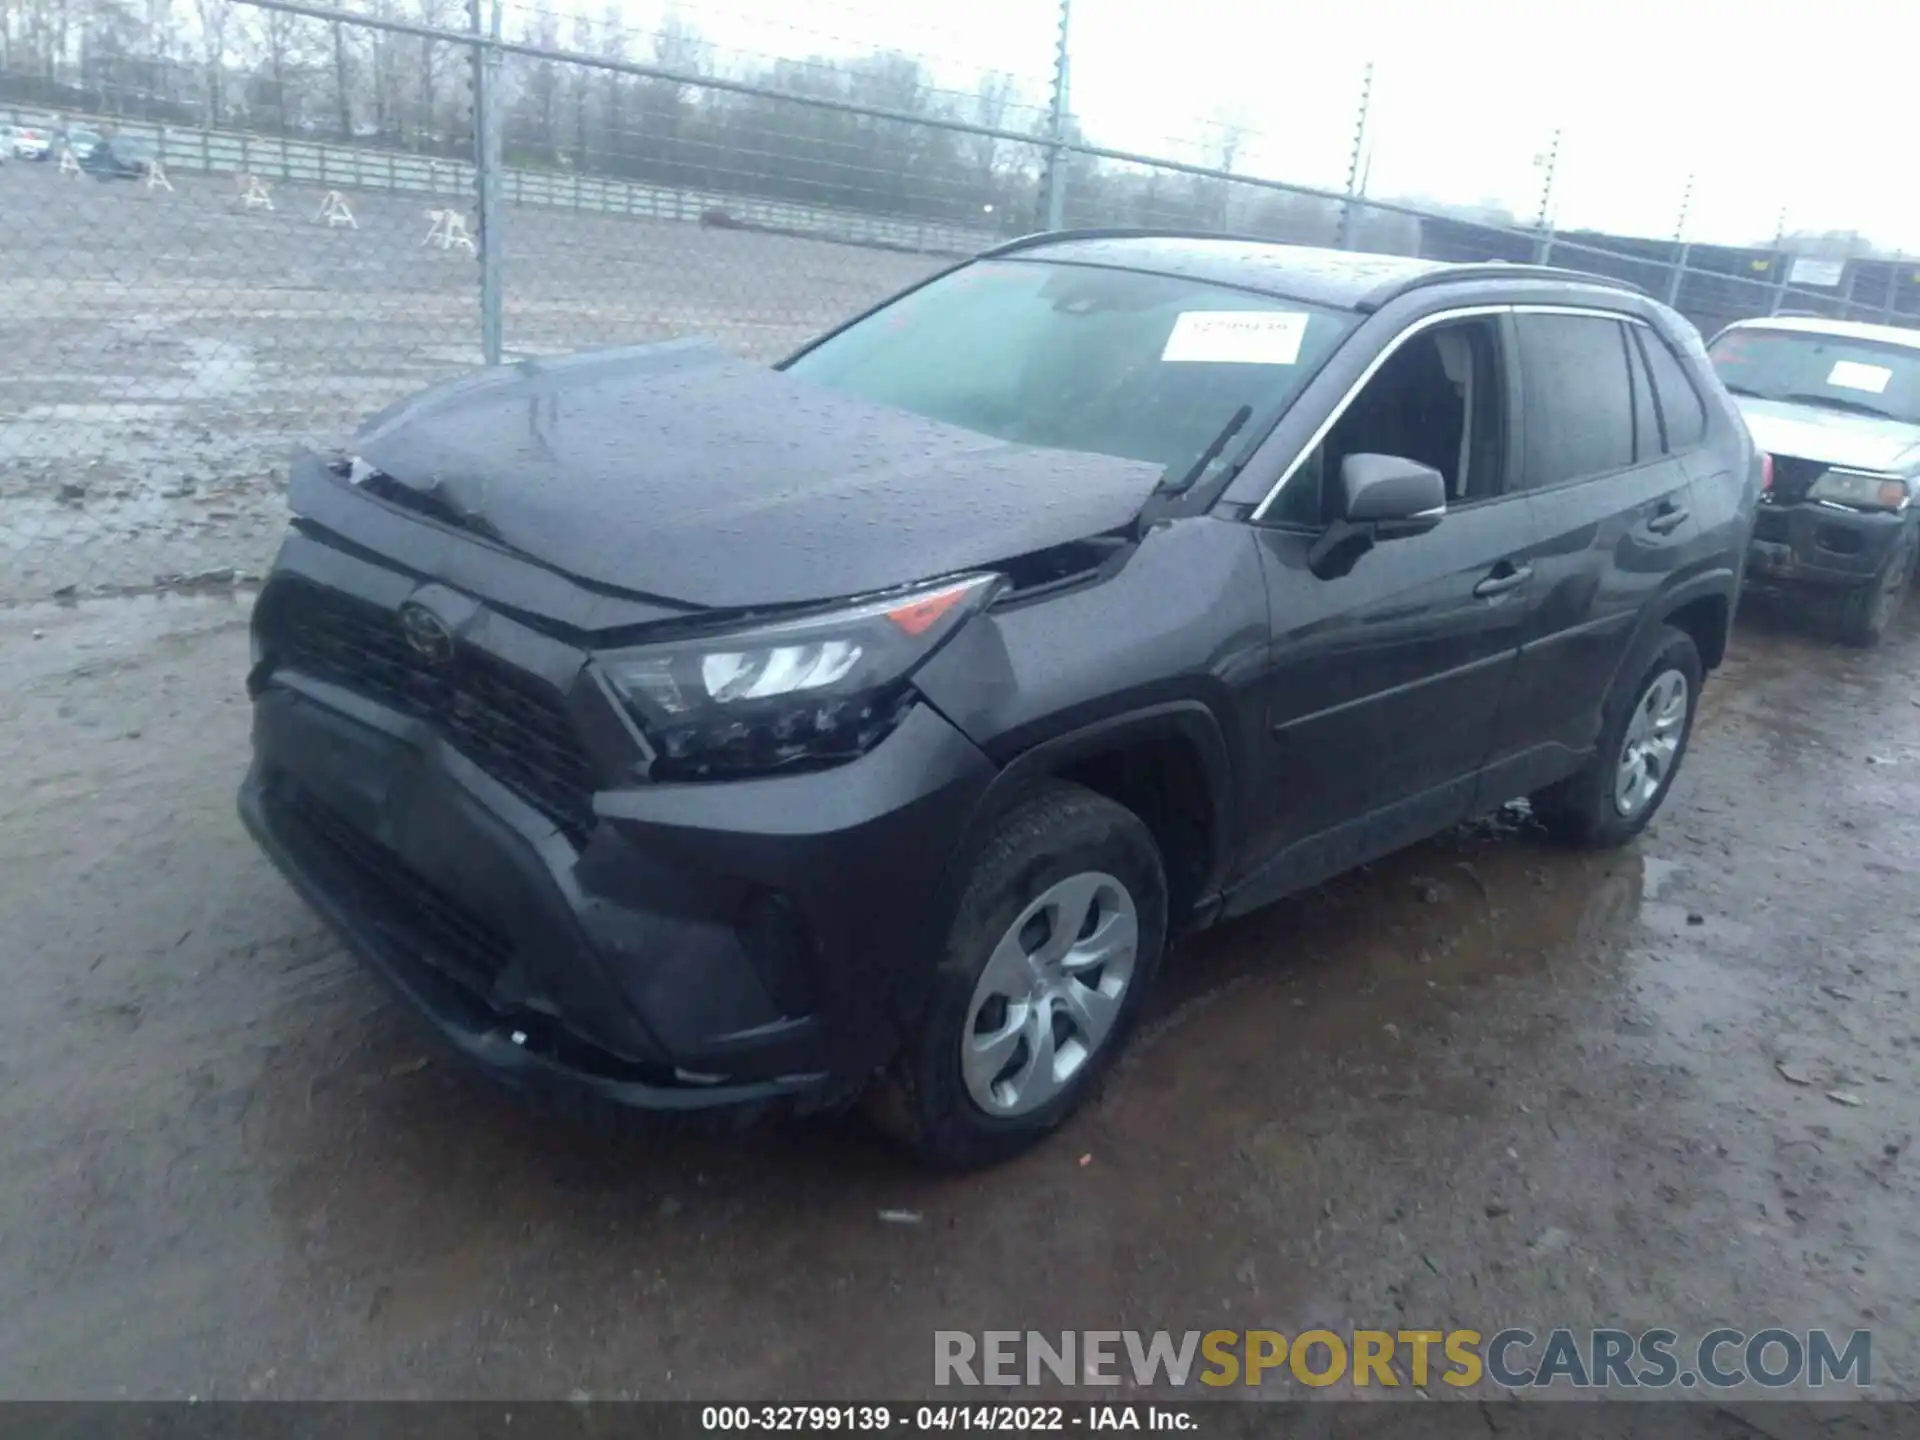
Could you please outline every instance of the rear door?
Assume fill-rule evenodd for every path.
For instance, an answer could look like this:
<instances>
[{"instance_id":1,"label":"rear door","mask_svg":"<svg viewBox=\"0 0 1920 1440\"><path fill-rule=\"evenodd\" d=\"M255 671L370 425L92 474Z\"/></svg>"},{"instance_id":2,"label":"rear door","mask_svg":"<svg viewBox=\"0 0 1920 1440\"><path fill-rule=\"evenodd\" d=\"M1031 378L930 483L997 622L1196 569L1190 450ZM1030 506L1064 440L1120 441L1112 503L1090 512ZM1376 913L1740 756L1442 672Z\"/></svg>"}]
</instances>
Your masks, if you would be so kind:
<instances>
[{"instance_id":1,"label":"rear door","mask_svg":"<svg viewBox=\"0 0 1920 1440\"><path fill-rule=\"evenodd\" d=\"M1597 739L1603 701L1644 608L1684 564L1698 536L1684 467L1666 435L1667 423L1650 373L1647 347L1666 345L1654 329L1633 317L1571 308L1520 306L1510 318L1521 394L1521 439L1516 481L1530 498L1539 541L1530 558L1540 597L1528 616L1513 683L1495 730L1494 756L1477 803L1484 809L1571 772ZM1672 417L1675 440L1699 443L1699 399L1688 389L1693 418ZM1675 360L1663 349L1659 356L1687 383Z\"/></svg>"}]
</instances>

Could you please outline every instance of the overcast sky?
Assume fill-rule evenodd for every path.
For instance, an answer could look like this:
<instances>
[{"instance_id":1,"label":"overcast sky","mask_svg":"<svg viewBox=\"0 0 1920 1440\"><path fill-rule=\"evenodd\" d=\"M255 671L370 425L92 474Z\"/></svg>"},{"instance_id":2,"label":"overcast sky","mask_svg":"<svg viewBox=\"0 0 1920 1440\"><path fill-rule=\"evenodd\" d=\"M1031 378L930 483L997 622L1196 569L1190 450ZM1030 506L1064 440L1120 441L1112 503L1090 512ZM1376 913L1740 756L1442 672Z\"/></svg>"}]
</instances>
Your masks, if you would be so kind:
<instances>
[{"instance_id":1,"label":"overcast sky","mask_svg":"<svg viewBox=\"0 0 1920 1440\"><path fill-rule=\"evenodd\" d=\"M1072 106L1093 143L1209 161L1219 120L1237 118L1248 131L1236 169L1335 189L1343 187L1364 63L1374 61L1369 193L1501 204L1530 223L1539 206L1542 174L1535 161L1563 128L1553 205L1558 224L1663 236L1674 233L1689 172L1695 175L1688 238L1745 244L1771 238L1784 205L1789 229L1860 229L1881 245L1920 252L1920 186L1914 161L1920 84L1920 0L1447 0L1354 0L1262 5L1251 0L1072 0ZM795 56L896 48L924 57L942 83L969 91L982 70L1012 73L1035 102L1045 101L1058 0L622 0L630 25L651 30L670 7L722 51Z\"/></svg>"}]
</instances>

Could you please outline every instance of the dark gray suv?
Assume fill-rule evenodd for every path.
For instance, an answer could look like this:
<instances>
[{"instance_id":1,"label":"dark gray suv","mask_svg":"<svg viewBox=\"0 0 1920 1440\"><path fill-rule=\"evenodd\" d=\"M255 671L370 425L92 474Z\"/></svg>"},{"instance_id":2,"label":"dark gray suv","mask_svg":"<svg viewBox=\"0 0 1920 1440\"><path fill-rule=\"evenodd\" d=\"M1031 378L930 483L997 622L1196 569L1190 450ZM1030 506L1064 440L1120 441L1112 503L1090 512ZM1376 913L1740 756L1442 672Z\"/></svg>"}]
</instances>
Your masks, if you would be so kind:
<instances>
[{"instance_id":1,"label":"dark gray suv","mask_svg":"<svg viewBox=\"0 0 1920 1440\"><path fill-rule=\"evenodd\" d=\"M932 1159L971 1164L1014 1152L1064 1119L1123 1045L1174 934L1242 913L1522 795L1568 841L1618 845L1647 825L1681 765L1703 680L1724 654L1762 475L1754 446L1690 326L1657 301L1598 279L1530 267L1440 265L1217 238L1081 232L1023 240L940 274L767 369L686 342L517 365L445 386L374 417L348 453L300 457L292 471L293 526L254 611L254 758L240 807L258 841L355 949L460 1050L515 1087L661 1112L817 1109L872 1095L875 1113Z\"/></svg>"}]
</instances>

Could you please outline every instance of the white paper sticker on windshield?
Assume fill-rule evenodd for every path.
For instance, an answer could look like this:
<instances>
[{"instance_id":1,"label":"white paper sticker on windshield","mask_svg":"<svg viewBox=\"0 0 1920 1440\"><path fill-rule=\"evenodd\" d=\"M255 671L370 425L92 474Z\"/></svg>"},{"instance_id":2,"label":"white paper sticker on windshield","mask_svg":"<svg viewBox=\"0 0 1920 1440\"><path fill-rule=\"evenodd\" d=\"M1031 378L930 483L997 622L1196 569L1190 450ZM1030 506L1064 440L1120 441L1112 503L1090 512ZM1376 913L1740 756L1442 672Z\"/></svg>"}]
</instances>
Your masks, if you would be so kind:
<instances>
[{"instance_id":1,"label":"white paper sticker on windshield","mask_svg":"<svg viewBox=\"0 0 1920 1440\"><path fill-rule=\"evenodd\" d=\"M1893 373L1889 368L1844 360L1835 362L1827 379L1828 385L1883 395Z\"/></svg>"},{"instance_id":2,"label":"white paper sticker on windshield","mask_svg":"<svg viewBox=\"0 0 1920 1440\"><path fill-rule=\"evenodd\" d=\"M1242 364L1291 365L1297 362L1308 318L1305 313L1254 311L1198 311L1179 314L1160 357L1163 361Z\"/></svg>"}]
</instances>

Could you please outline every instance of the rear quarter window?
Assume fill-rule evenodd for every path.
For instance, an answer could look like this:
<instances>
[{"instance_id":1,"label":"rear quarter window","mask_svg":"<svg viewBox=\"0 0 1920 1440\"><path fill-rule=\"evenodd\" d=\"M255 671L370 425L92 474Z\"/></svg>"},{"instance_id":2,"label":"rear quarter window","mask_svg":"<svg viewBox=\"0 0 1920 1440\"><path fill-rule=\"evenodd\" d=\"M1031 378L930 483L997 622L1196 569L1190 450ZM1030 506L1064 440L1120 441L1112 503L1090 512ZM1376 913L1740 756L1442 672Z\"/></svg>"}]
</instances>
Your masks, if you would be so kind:
<instances>
[{"instance_id":1,"label":"rear quarter window","mask_svg":"<svg viewBox=\"0 0 1920 1440\"><path fill-rule=\"evenodd\" d=\"M1707 426L1704 406L1682 363L1659 334L1645 327L1635 326L1635 330L1645 355L1664 425L1667 448L1671 453L1686 450L1700 444Z\"/></svg>"}]
</instances>

